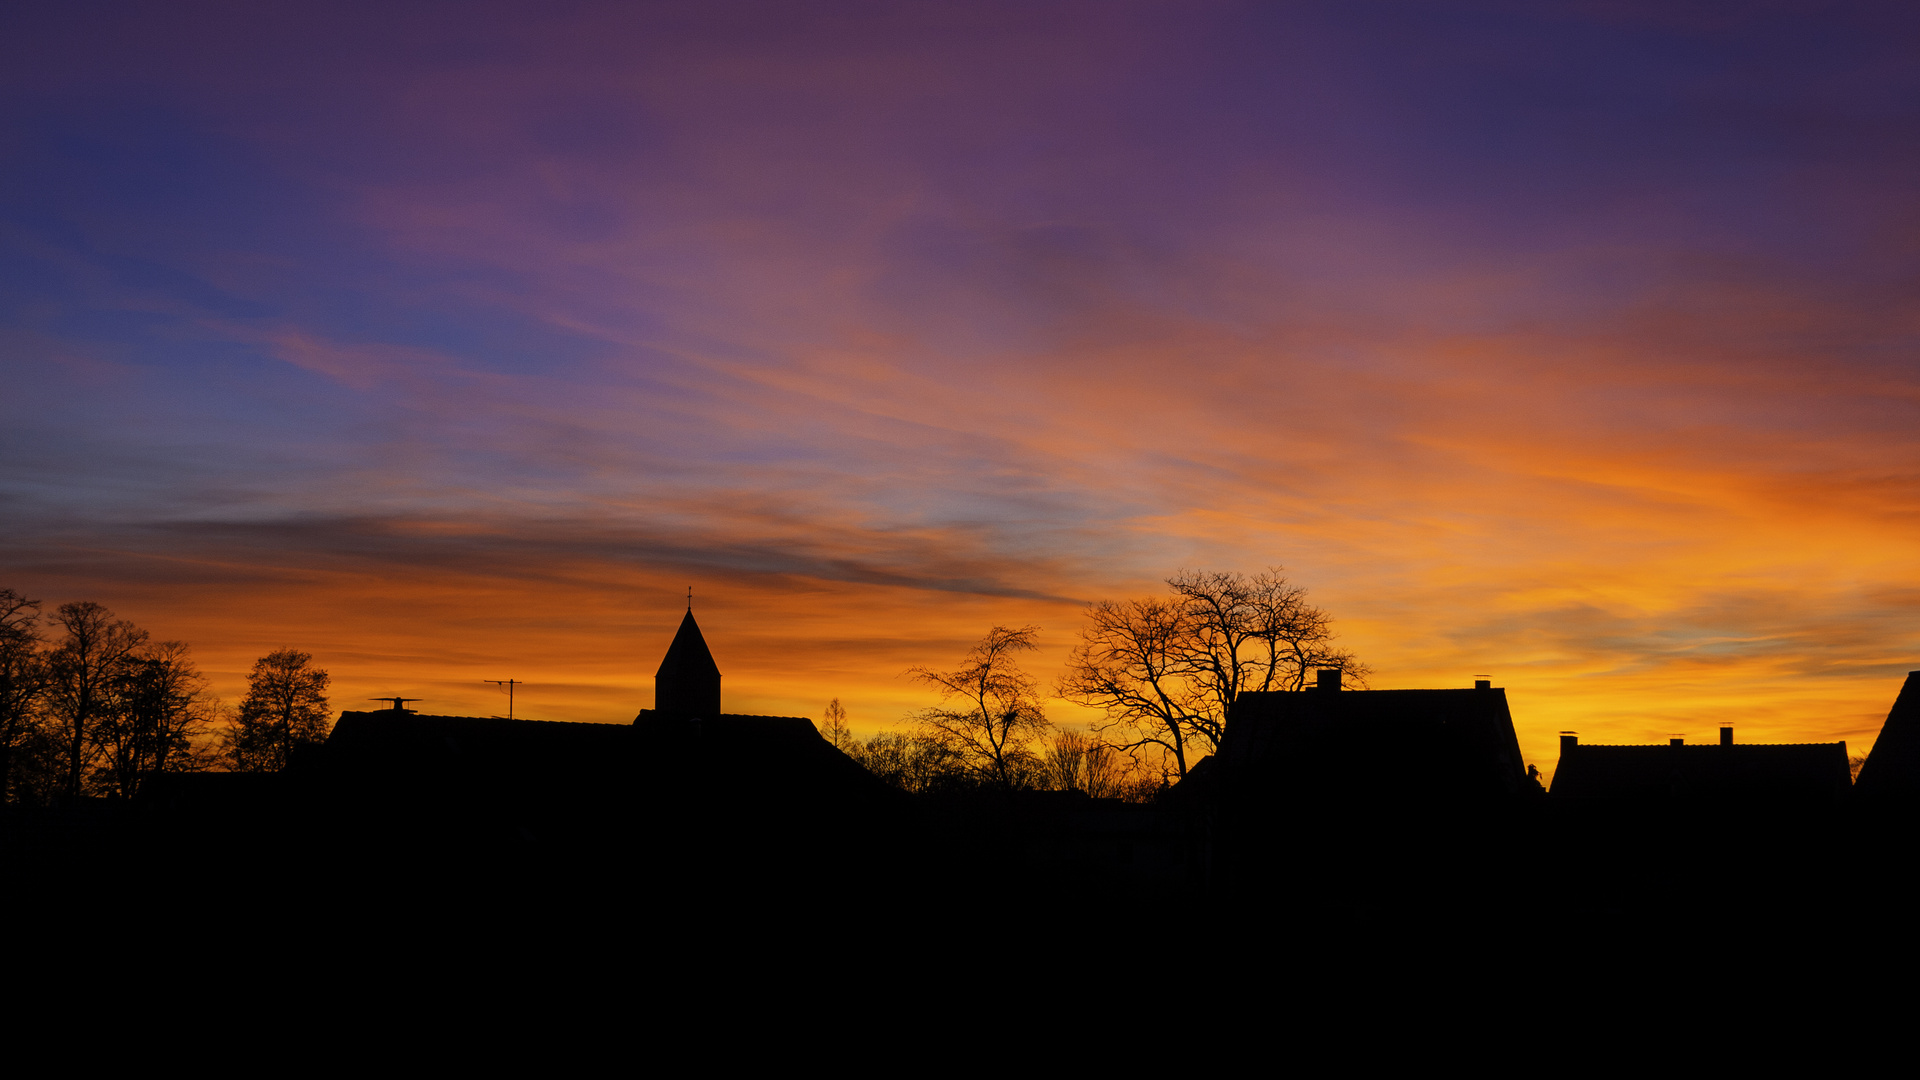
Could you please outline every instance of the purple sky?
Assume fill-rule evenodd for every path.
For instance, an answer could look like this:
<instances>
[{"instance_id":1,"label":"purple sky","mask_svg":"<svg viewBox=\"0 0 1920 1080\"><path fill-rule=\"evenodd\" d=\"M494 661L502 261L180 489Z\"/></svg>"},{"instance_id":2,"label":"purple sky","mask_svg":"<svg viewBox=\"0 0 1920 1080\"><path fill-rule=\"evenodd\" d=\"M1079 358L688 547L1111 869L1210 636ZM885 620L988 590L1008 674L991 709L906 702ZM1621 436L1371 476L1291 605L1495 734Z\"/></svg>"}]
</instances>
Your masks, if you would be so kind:
<instances>
[{"instance_id":1,"label":"purple sky","mask_svg":"<svg viewBox=\"0 0 1920 1080\"><path fill-rule=\"evenodd\" d=\"M1708 733L1731 716L1774 738L1866 740L1920 651L1920 361L1915 348L1920 192L1920 14L1896 4L59 4L0 14L1 243L1 582L49 600L95 599L195 648L228 691L254 655L288 643L316 651L351 696L402 692L485 710L478 680L517 675L557 718L631 716L693 582L734 702L813 716L836 693L871 730L918 703L904 667L945 662L994 622L1043 625L1043 674L1070 647L1085 600L1150 593L1175 569L1284 567L1333 613L1382 686L1457 685L1485 673L1511 689L1530 756L1562 725L1621 740Z\"/></svg>"}]
</instances>

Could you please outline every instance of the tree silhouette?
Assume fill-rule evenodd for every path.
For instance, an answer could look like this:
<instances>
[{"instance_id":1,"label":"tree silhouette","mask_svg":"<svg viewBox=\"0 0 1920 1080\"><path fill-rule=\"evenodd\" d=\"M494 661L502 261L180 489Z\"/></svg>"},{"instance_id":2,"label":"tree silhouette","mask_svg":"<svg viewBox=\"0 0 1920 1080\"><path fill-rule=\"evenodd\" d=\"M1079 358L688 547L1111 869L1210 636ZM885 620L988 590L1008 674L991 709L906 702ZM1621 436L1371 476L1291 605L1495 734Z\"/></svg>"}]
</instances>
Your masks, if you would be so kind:
<instances>
[{"instance_id":1,"label":"tree silhouette","mask_svg":"<svg viewBox=\"0 0 1920 1080\"><path fill-rule=\"evenodd\" d=\"M330 678L326 671L313 668L311 654L288 648L275 651L257 660L248 677L249 687L226 738L225 755L233 771L262 772L284 769L297 746L322 743L330 730L328 703L325 694Z\"/></svg>"},{"instance_id":2,"label":"tree silhouette","mask_svg":"<svg viewBox=\"0 0 1920 1080\"><path fill-rule=\"evenodd\" d=\"M876 776L899 789L914 793L924 793L976 786L979 777L969 768L967 759L947 742L924 733L882 732L863 744L856 742L843 748L848 755Z\"/></svg>"},{"instance_id":3,"label":"tree silhouette","mask_svg":"<svg viewBox=\"0 0 1920 1080\"><path fill-rule=\"evenodd\" d=\"M40 604L11 589L0 589L0 803L12 800L15 754L37 731L37 707L46 688L48 672L38 630Z\"/></svg>"},{"instance_id":4,"label":"tree silhouette","mask_svg":"<svg viewBox=\"0 0 1920 1080\"><path fill-rule=\"evenodd\" d=\"M197 771L211 764L203 748L195 745L196 738L210 732L214 704L206 693L204 679L192 663L185 642L161 642L128 657L111 689L112 703L101 713L93 731L99 759L96 787L121 798L134 798L148 775L170 771Z\"/></svg>"},{"instance_id":5,"label":"tree silhouette","mask_svg":"<svg viewBox=\"0 0 1920 1080\"><path fill-rule=\"evenodd\" d=\"M57 611L53 621L65 629L65 637L48 658L49 676L49 699L68 759L65 792L71 798L82 794L86 768L94 749L94 726L113 704L117 685L126 677L126 664L134 652L147 641L148 634L127 621L114 619L112 612L95 601L65 603Z\"/></svg>"},{"instance_id":6,"label":"tree silhouette","mask_svg":"<svg viewBox=\"0 0 1920 1080\"><path fill-rule=\"evenodd\" d=\"M1036 649L1037 626L1014 629L996 625L969 653L960 669L939 673L923 668L912 668L907 674L940 689L945 702L959 701L960 708L941 707L922 711L913 717L927 735L946 744L965 757L978 773L1004 789L1017 786L1037 770L1038 762L1026 747L1049 729L1035 681L1020 669L1014 654Z\"/></svg>"},{"instance_id":7,"label":"tree silhouette","mask_svg":"<svg viewBox=\"0 0 1920 1080\"><path fill-rule=\"evenodd\" d=\"M1122 750L1158 745L1171 754L1183 778L1194 758L1218 749L1228 709L1242 691L1301 690L1311 670L1337 667L1348 680L1363 682L1369 670L1346 651L1332 647L1331 616L1306 602L1306 590L1288 582L1277 568L1252 576L1229 572L1183 572L1167 580L1172 596L1094 603L1058 689L1061 698L1105 710L1107 719L1097 730L1119 733Z\"/></svg>"},{"instance_id":8,"label":"tree silhouette","mask_svg":"<svg viewBox=\"0 0 1920 1080\"><path fill-rule=\"evenodd\" d=\"M823 738L838 749L851 754L860 746L847 723L846 710L838 698L833 698L827 705L823 715L823 720L819 729Z\"/></svg>"},{"instance_id":9,"label":"tree silhouette","mask_svg":"<svg viewBox=\"0 0 1920 1080\"><path fill-rule=\"evenodd\" d=\"M1084 792L1097 799L1128 799L1132 801L1146 801L1162 784L1162 775L1137 755L1128 755L1112 744L1084 732L1061 732L1054 737L1041 756L1046 774L1046 786L1057 792Z\"/></svg>"},{"instance_id":10,"label":"tree silhouette","mask_svg":"<svg viewBox=\"0 0 1920 1080\"><path fill-rule=\"evenodd\" d=\"M1055 735L1043 754L1043 762L1051 789L1067 791L1081 791L1097 798L1117 797L1132 763L1112 746L1095 737L1080 732L1066 731Z\"/></svg>"}]
</instances>

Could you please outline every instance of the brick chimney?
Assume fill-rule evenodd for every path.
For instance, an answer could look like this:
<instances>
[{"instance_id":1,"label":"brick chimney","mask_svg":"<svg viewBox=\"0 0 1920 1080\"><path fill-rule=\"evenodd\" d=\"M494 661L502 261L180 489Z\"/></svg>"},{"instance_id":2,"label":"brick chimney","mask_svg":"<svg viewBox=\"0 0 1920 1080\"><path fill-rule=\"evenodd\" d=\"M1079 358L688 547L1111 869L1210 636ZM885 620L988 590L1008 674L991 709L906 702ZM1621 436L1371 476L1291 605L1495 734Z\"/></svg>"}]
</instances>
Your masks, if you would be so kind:
<instances>
[{"instance_id":1,"label":"brick chimney","mask_svg":"<svg viewBox=\"0 0 1920 1080\"><path fill-rule=\"evenodd\" d=\"M1731 747L1733 744L1733 728L1730 726L1722 726L1719 730L1719 744L1724 747Z\"/></svg>"},{"instance_id":2,"label":"brick chimney","mask_svg":"<svg viewBox=\"0 0 1920 1080\"><path fill-rule=\"evenodd\" d=\"M1324 691L1338 691L1342 689L1341 682L1341 668L1320 668L1317 672L1317 678L1316 689Z\"/></svg>"}]
</instances>

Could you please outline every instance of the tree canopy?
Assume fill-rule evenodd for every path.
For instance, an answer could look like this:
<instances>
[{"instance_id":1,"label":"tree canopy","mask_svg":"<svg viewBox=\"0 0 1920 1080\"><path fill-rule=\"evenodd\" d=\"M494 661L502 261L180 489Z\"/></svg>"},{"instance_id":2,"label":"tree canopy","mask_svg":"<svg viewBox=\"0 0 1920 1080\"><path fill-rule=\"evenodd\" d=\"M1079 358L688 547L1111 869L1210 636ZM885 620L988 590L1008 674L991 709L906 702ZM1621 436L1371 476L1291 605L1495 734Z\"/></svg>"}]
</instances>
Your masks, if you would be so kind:
<instances>
[{"instance_id":1,"label":"tree canopy","mask_svg":"<svg viewBox=\"0 0 1920 1080\"><path fill-rule=\"evenodd\" d=\"M1369 670L1349 652L1332 645L1331 616L1306 601L1306 590L1289 582L1276 567L1250 577L1236 572L1184 571L1167 580L1171 595L1094 603L1057 691L1062 698L1105 711L1106 721L1097 730L1117 734L1123 750L1158 744L1170 753L1182 777L1196 758L1218 749L1228 709L1243 691L1301 690L1314 668L1338 668L1346 679L1363 682Z\"/></svg>"},{"instance_id":2,"label":"tree canopy","mask_svg":"<svg viewBox=\"0 0 1920 1080\"><path fill-rule=\"evenodd\" d=\"M248 677L248 690L228 735L226 751L230 767L237 771L275 771L285 767L298 746L323 742L331 726L326 692L329 682L328 672L313 667L311 654L288 648L277 650L257 660Z\"/></svg>"},{"instance_id":3,"label":"tree canopy","mask_svg":"<svg viewBox=\"0 0 1920 1080\"><path fill-rule=\"evenodd\" d=\"M200 771L212 764L212 756L199 740L210 732L217 702L206 691L206 682L191 660L188 645L175 641L144 646L128 656L110 687L112 702L95 724L92 739L97 748L95 788L121 798L134 798L147 777L160 772Z\"/></svg>"},{"instance_id":4,"label":"tree canopy","mask_svg":"<svg viewBox=\"0 0 1920 1080\"><path fill-rule=\"evenodd\" d=\"M112 708L133 656L147 642L148 634L129 621L115 619L112 612L97 602L86 601L63 604L57 610L53 621L65 630L64 638L48 657L48 699L67 757L66 795L76 798L84 793L91 756L97 736L96 725Z\"/></svg>"},{"instance_id":5,"label":"tree canopy","mask_svg":"<svg viewBox=\"0 0 1920 1080\"><path fill-rule=\"evenodd\" d=\"M944 673L916 667L907 674L942 691L943 705L916 713L914 719L924 732L964 756L979 775L1004 789L1019 786L1022 774L1037 768L1037 760L1027 747L1049 729L1036 682L1019 667L1016 654L1034 650L1039 627L994 627L970 650L960 668Z\"/></svg>"}]
</instances>

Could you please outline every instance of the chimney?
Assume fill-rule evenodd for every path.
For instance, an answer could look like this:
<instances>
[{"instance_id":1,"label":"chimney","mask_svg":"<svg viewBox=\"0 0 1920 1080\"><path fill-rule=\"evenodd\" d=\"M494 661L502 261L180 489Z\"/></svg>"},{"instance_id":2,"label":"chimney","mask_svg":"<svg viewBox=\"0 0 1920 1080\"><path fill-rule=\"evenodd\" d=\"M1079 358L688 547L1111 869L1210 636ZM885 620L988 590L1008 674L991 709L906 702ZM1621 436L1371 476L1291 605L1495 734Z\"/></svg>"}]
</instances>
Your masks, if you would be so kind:
<instances>
[{"instance_id":1,"label":"chimney","mask_svg":"<svg viewBox=\"0 0 1920 1080\"><path fill-rule=\"evenodd\" d=\"M1316 689L1324 691L1337 691L1341 689L1341 668L1320 668L1317 672L1317 682Z\"/></svg>"},{"instance_id":2,"label":"chimney","mask_svg":"<svg viewBox=\"0 0 1920 1080\"><path fill-rule=\"evenodd\" d=\"M1670 737L1670 746L1675 747L1680 747L1684 745L1684 737Z\"/></svg>"},{"instance_id":3,"label":"chimney","mask_svg":"<svg viewBox=\"0 0 1920 1080\"><path fill-rule=\"evenodd\" d=\"M1490 679L1476 679L1473 687L1477 690L1487 690L1491 688L1491 684Z\"/></svg>"},{"instance_id":4,"label":"chimney","mask_svg":"<svg viewBox=\"0 0 1920 1080\"><path fill-rule=\"evenodd\" d=\"M1733 728L1730 726L1722 726L1719 730L1719 744L1724 747L1729 747L1733 745Z\"/></svg>"},{"instance_id":5,"label":"chimney","mask_svg":"<svg viewBox=\"0 0 1920 1080\"><path fill-rule=\"evenodd\" d=\"M1563 757L1577 747L1577 732L1560 732L1560 751Z\"/></svg>"}]
</instances>

